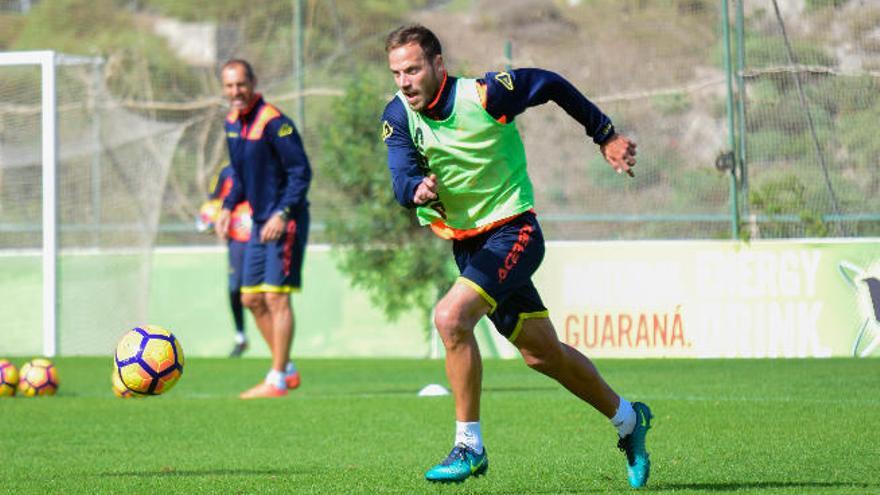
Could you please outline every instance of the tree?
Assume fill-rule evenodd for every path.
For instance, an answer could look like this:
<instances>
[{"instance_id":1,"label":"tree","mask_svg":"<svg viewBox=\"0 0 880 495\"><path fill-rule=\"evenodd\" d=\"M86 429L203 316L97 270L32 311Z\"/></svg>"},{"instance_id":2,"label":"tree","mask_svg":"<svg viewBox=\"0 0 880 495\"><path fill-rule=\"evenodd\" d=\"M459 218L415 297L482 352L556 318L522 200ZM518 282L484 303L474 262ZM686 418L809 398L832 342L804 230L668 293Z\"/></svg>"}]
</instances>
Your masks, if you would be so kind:
<instances>
[{"instance_id":1,"label":"tree","mask_svg":"<svg viewBox=\"0 0 880 495\"><path fill-rule=\"evenodd\" d=\"M770 217L769 221L762 226L762 237L769 238L801 237L805 235L809 237L827 237L829 233L828 225L823 221L821 213L817 209L814 201L808 200L809 194L806 186L797 176L791 173L787 173L767 181L751 191L750 197L752 207ZM783 217L787 215L795 215L800 222L786 222Z\"/></svg>"},{"instance_id":2,"label":"tree","mask_svg":"<svg viewBox=\"0 0 880 495\"><path fill-rule=\"evenodd\" d=\"M318 161L318 170L324 183L331 185L333 206L327 216L327 235L332 243L340 270L351 278L352 286L365 289L371 299L392 321L408 310L420 310L426 319L425 331L430 333L430 312L439 294L451 287L455 273L450 262L449 246L417 223L413 210L405 210L394 200L389 173L386 165L385 148L380 135L380 118L385 102L383 89L377 74L362 70L354 71L362 76L348 83L344 97L334 101L328 128L322 131L322 152Z\"/></svg>"}]
</instances>

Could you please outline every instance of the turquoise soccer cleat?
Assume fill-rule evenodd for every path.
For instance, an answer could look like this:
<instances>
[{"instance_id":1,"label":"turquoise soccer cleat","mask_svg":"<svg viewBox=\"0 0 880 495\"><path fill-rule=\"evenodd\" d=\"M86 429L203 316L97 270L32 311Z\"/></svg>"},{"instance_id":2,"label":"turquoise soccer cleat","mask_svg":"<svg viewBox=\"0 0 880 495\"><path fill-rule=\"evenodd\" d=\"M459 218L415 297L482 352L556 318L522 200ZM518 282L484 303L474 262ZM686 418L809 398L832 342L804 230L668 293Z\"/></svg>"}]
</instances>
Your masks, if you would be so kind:
<instances>
[{"instance_id":1,"label":"turquoise soccer cleat","mask_svg":"<svg viewBox=\"0 0 880 495\"><path fill-rule=\"evenodd\" d=\"M425 477L428 481L445 483L452 482L460 482L472 476L476 477L485 473L488 467L487 449L484 446L482 454L478 454L471 448L463 444L456 444L445 460L431 468L425 473Z\"/></svg>"},{"instance_id":2,"label":"turquoise soccer cleat","mask_svg":"<svg viewBox=\"0 0 880 495\"><path fill-rule=\"evenodd\" d=\"M650 460L645 444L646 435L651 426L651 420L653 416L649 407L642 403L636 402L632 404L636 414L636 424L632 433L618 440L618 448L625 453L627 461L627 474L630 485L634 488L640 488L646 485L650 472Z\"/></svg>"}]
</instances>

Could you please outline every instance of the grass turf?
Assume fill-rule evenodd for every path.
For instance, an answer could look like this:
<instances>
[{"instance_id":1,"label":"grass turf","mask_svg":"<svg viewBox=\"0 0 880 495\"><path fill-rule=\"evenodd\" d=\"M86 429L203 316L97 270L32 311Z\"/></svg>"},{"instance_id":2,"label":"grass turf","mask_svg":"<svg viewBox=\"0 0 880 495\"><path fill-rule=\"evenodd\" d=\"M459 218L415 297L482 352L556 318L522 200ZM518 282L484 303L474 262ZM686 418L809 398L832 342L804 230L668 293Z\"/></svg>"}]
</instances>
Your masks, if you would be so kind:
<instances>
[{"instance_id":1,"label":"grass turf","mask_svg":"<svg viewBox=\"0 0 880 495\"><path fill-rule=\"evenodd\" d=\"M110 359L70 358L57 360L62 384L57 397L0 399L2 493L611 493L628 491L622 454L616 450L614 432L605 419L569 395L554 382L527 369L520 361L486 361L484 374L483 429L490 456L488 475L453 486L428 485L422 478L424 470L444 457L451 445L454 428L451 397L418 398L415 391L429 383L445 383L442 361L412 360L302 360L303 386L286 399L240 402L235 394L258 381L269 364L264 360L191 359L179 384L165 396L138 400L117 400L110 391ZM605 360L597 363L607 380L632 400L644 400L654 409L655 424L648 438L653 464L648 490L661 493L878 493L880 489L877 473L880 446L880 360Z\"/></svg>"}]
</instances>

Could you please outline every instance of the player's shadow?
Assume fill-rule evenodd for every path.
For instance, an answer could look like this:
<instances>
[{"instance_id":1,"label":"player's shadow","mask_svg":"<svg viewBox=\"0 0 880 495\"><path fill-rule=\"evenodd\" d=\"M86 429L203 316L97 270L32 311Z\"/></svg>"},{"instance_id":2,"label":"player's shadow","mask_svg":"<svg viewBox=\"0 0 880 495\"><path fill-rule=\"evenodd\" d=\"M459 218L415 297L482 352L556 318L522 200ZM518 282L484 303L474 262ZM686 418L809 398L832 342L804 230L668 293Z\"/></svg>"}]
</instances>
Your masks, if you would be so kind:
<instances>
[{"instance_id":1,"label":"player's shadow","mask_svg":"<svg viewBox=\"0 0 880 495\"><path fill-rule=\"evenodd\" d=\"M534 386L483 386L483 392L500 393L523 392L553 391L562 390L558 385L549 385L543 386L538 385Z\"/></svg>"},{"instance_id":2,"label":"player's shadow","mask_svg":"<svg viewBox=\"0 0 880 495\"><path fill-rule=\"evenodd\" d=\"M146 471L107 472L99 474L100 477L128 477L145 478L168 477L234 476L286 476L298 474L302 474L304 472L288 469L177 469L168 467L157 470Z\"/></svg>"},{"instance_id":3,"label":"player's shadow","mask_svg":"<svg viewBox=\"0 0 880 495\"><path fill-rule=\"evenodd\" d=\"M388 395L393 396L397 395L404 396L410 396L414 394L414 388L395 388L393 389L365 390L357 392L344 392L325 394L319 394L323 397L349 397L353 395L358 396ZM552 391L560 390L559 386L550 385L542 386L484 386L481 390L485 393L500 393Z\"/></svg>"},{"instance_id":4,"label":"player's shadow","mask_svg":"<svg viewBox=\"0 0 880 495\"><path fill-rule=\"evenodd\" d=\"M876 488L880 485L867 483L806 481L761 481L747 482L723 482L713 483L709 482L695 483L649 483L649 487L654 491L663 490L674 490L717 491L732 491L752 489L756 490L765 489L795 489L799 488L806 489L833 488L852 488L863 489Z\"/></svg>"}]
</instances>

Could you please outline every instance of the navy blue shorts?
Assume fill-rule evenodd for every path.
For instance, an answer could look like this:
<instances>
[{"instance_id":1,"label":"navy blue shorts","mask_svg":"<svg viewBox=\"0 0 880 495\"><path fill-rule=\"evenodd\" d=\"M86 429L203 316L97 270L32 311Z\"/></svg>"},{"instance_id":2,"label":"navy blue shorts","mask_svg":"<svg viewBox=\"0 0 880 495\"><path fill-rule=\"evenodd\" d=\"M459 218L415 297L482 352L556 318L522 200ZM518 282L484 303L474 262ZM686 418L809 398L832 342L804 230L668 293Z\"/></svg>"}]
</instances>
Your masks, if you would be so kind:
<instances>
[{"instance_id":1,"label":"navy blue shorts","mask_svg":"<svg viewBox=\"0 0 880 495\"><path fill-rule=\"evenodd\" d=\"M526 212L497 228L474 237L459 241L453 241L453 251L461 276L459 280L475 289L491 306L488 316L500 333L513 343L521 328L523 319L548 317L548 313L531 279L543 259L545 249L542 231L533 212Z\"/></svg>"},{"instance_id":2,"label":"navy blue shorts","mask_svg":"<svg viewBox=\"0 0 880 495\"><path fill-rule=\"evenodd\" d=\"M243 279L244 257L247 242L230 239L227 241L228 249L228 286L230 292L235 292L241 290Z\"/></svg>"},{"instance_id":3,"label":"navy blue shorts","mask_svg":"<svg viewBox=\"0 0 880 495\"><path fill-rule=\"evenodd\" d=\"M309 211L304 208L295 217L287 220L285 231L279 239L266 243L261 243L259 234L265 222L253 224L252 234L245 250L242 293L289 293L301 289L301 274L309 228Z\"/></svg>"}]
</instances>

